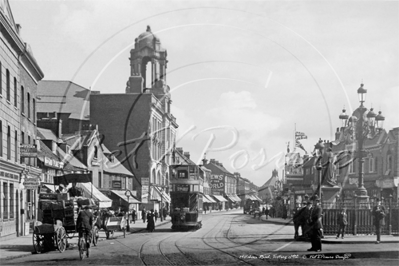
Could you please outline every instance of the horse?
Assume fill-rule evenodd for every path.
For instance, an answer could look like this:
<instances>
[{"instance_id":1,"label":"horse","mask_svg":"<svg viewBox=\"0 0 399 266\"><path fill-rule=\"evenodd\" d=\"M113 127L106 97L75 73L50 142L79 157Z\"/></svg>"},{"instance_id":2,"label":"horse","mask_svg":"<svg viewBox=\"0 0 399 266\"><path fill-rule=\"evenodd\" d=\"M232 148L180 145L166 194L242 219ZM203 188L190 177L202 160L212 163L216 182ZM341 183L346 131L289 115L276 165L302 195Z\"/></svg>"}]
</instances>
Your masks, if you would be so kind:
<instances>
[{"instance_id":1,"label":"horse","mask_svg":"<svg viewBox=\"0 0 399 266\"><path fill-rule=\"evenodd\" d=\"M298 212L297 211L293 217L294 227L295 231L294 238L296 240L299 238L307 238L307 234L309 230L309 210L306 208L308 207L302 207ZM302 234L300 237L298 232L299 226L301 227Z\"/></svg>"}]
</instances>

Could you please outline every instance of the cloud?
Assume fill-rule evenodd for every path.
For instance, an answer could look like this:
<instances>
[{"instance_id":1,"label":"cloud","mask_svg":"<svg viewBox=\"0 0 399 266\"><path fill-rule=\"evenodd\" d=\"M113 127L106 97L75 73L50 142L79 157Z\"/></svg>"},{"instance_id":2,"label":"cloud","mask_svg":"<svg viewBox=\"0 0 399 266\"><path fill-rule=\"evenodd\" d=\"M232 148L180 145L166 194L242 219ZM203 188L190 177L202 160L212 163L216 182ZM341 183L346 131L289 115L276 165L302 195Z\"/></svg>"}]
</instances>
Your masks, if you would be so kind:
<instances>
[{"instance_id":1,"label":"cloud","mask_svg":"<svg viewBox=\"0 0 399 266\"><path fill-rule=\"evenodd\" d=\"M237 129L240 135L239 146L246 147L251 147L253 142L259 141L259 139L265 139L268 133L277 129L283 121L279 118L271 116L263 112L258 106L251 93L247 91L235 92L230 91L221 94L219 99L215 108L211 109L207 112L207 116L222 123L233 127Z\"/></svg>"}]
</instances>

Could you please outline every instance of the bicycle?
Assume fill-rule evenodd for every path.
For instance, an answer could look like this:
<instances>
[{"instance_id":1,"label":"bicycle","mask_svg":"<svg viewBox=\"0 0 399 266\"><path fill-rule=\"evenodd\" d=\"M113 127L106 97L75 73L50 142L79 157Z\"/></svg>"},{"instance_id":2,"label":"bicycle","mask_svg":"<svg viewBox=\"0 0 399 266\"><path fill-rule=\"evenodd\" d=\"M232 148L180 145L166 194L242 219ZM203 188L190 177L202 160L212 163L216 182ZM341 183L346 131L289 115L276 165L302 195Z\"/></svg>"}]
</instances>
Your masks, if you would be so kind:
<instances>
[{"instance_id":1,"label":"bicycle","mask_svg":"<svg viewBox=\"0 0 399 266\"><path fill-rule=\"evenodd\" d=\"M84 253L86 253L86 256L88 259L89 255L89 251L90 247L89 246L91 241L87 238L89 238L88 231L87 229L82 229L82 234L80 238L79 236L78 248L79 246L79 255L81 260L85 259L84 258Z\"/></svg>"}]
</instances>

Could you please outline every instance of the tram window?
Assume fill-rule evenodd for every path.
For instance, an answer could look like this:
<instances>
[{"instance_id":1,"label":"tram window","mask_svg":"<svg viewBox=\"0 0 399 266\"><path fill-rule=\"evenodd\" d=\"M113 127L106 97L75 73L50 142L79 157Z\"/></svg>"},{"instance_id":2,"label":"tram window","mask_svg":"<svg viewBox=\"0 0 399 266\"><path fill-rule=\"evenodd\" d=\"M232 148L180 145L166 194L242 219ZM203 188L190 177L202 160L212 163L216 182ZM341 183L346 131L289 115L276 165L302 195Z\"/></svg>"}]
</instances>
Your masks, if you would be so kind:
<instances>
[{"instance_id":1,"label":"tram window","mask_svg":"<svg viewBox=\"0 0 399 266\"><path fill-rule=\"evenodd\" d=\"M188 178L188 174L186 170L179 170L178 173L178 178Z\"/></svg>"}]
</instances>

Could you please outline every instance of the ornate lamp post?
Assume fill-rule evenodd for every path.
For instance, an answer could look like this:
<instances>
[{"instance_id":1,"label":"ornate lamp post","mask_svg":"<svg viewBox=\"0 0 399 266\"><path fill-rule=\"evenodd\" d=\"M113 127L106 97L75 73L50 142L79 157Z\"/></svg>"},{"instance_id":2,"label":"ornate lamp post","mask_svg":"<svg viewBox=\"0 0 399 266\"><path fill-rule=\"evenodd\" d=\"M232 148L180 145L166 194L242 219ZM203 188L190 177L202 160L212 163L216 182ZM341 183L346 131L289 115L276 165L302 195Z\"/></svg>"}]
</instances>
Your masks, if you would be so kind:
<instances>
[{"instance_id":1,"label":"ornate lamp post","mask_svg":"<svg viewBox=\"0 0 399 266\"><path fill-rule=\"evenodd\" d=\"M374 136L379 133L382 128L383 122L386 118L380 114L382 113L380 111L378 116L374 112L372 107L366 115L367 108L363 104L366 99L367 90L363 86L365 85L361 83L361 85L357 91L359 97L360 105L355 111L358 115L356 116L354 115L348 119L348 117L345 113L345 108L342 113L339 117L342 121L343 127L347 126L354 131L354 135L356 139L357 143L357 148L356 155L359 160L358 169L359 173L358 180L358 186L355 192L359 203L362 202L366 203L370 200L366 189L364 186L364 179L363 166L365 161L366 153L364 149L364 142L366 138L370 138Z\"/></svg>"},{"instance_id":2,"label":"ornate lamp post","mask_svg":"<svg viewBox=\"0 0 399 266\"><path fill-rule=\"evenodd\" d=\"M127 215L128 213L127 218L127 231L130 232L130 223L129 219L130 213L129 214L130 208L130 204L129 197L132 196L133 196L131 191L130 190L126 190L125 195L127 198L128 206Z\"/></svg>"}]
</instances>

